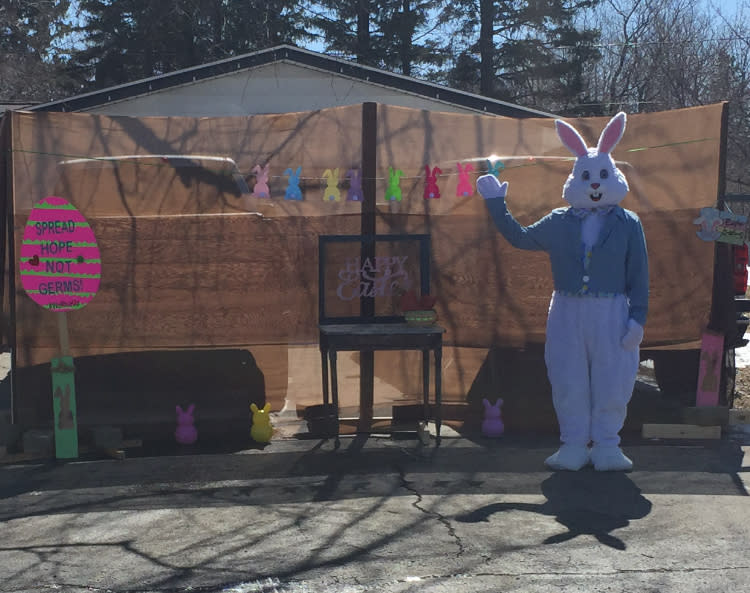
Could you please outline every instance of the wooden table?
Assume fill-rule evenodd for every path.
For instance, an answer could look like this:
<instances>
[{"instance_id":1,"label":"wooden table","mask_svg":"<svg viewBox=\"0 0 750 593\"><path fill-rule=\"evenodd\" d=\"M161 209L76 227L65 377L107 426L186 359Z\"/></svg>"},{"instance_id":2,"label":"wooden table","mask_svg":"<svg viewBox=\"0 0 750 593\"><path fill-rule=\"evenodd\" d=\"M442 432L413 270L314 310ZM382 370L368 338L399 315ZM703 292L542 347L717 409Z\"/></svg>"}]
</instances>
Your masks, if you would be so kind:
<instances>
[{"instance_id":1,"label":"wooden table","mask_svg":"<svg viewBox=\"0 0 750 593\"><path fill-rule=\"evenodd\" d=\"M342 351L419 350L423 352L422 363L424 415L425 423L430 418L429 395L430 351L434 352L435 374L435 407L434 418L436 429L436 443L440 444L441 416L441 381L442 339L445 329L439 325L413 326L403 323L361 323L356 324L319 324L319 336L321 353L324 409L328 407L329 399L329 361L332 405L336 418L336 436L338 440L338 421L339 411L337 373L337 352ZM360 393L360 405L364 403Z\"/></svg>"}]
</instances>

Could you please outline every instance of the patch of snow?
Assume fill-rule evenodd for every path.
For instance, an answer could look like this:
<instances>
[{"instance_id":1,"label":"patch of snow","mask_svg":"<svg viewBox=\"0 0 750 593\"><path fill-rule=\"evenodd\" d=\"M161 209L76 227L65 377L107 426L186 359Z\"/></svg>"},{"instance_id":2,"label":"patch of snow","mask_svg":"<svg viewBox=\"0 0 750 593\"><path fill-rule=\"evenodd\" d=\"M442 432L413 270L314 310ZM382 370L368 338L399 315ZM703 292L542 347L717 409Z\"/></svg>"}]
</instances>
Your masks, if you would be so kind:
<instances>
[{"instance_id":1,"label":"patch of snow","mask_svg":"<svg viewBox=\"0 0 750 593\"><path fill-rule=\"evenodd\" d=\"M750 366L750 344L749 344L741 348L737 348L735 351L735 362L736 368L745 368Z\"/></svg>"}]
</instances>

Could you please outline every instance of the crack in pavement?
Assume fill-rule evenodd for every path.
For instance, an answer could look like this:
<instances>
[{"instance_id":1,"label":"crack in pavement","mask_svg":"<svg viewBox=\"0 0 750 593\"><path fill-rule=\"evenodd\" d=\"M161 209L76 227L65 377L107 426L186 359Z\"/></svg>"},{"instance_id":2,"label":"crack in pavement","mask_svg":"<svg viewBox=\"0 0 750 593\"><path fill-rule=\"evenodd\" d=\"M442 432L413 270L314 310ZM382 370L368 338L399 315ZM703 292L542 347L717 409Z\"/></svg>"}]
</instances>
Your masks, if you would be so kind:
<instances>
[{"instance_id":1,"label":"crack in pavement","mask_svg":"<svg viewBox=\"0 0 750 593\"><path fill-rule=\"evenodd\" d=\"M406 478L405 472L402 467L397 465L396 470L399 476L401 482L401 486L406 490L410 492L415 496L416 500L412 502L412 506L421 512L429 516L436 518L439 522L445 526L451 538L453 538L458 548L458 552L457 557L461 556L465 552L465 548L460 538L453 527L450 521L443 515L437 512L425 508L421 506L422 500L422 495L411 484Z\"/></svg>"}]
</instances>

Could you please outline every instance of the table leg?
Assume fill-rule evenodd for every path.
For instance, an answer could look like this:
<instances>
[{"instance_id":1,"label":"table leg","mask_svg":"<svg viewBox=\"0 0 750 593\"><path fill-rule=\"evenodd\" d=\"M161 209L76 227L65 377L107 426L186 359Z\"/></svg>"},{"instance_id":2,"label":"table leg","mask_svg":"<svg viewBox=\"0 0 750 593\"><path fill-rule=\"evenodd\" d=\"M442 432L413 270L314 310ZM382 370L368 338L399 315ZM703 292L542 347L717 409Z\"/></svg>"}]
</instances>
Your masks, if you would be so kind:
<instances>
[{"instance_id":1,"label":"table leg","mask_svg":"<svg viewBox=\"0 0 750 593\"><path fill-rule=\"evenodd\" d=\"M338 443L339 433L339 404L337 378L337 353L335 349L330 349L331 381L331 388L333 411L335 415L336 429L336 440Z\"/></svg>"},{"instance_id":2,"label":"table leg","mask_svg":"<svg viewBox=\"0 0 750 593\"><path fill-rule=\"evenodd\" d=\"M436 433L436 444L440 445L440 436L442 417L442 409L441 405L442 395L442 377L441 373L442 369L442 347L440 344L435 350L435 398L436 402L434 415L435 419Z\"/></svg>"},{"instance_id":3,"label":"table leg","mask_svg":"<svg viewBox=\"0 0 750 593\"><path fill-rule=\"evenodd\" d=\"M359 417L357 431L359 433L368 433L372 432L373 419L374 415L374 357L375 353L373 349L367 349L365 350L360 350L360 380Z\"/></svg>"},{"instance_id":4,"label":"table leg","mask_svg":"<svg viewBox=\"0 0 750 593\"><path fill-rule=\"evenodd\" d=\"M428 423L430 419L429 400L429 377L430 371L429 350L423 350L422 353L423 379L423 415L425 423Z\"/></svg>"},{"instance_id":5,"label":"table leg","mask_svg":"<svg viewBox=\"0 0 750 593\"><path fill-rule=\"evenodd\" d=\"M329 385L328 362L328 351L322 345L320 349L321 355L322 381L323 397L323 403L326 408L329 402Z\"/></svg>"}]
</instances>

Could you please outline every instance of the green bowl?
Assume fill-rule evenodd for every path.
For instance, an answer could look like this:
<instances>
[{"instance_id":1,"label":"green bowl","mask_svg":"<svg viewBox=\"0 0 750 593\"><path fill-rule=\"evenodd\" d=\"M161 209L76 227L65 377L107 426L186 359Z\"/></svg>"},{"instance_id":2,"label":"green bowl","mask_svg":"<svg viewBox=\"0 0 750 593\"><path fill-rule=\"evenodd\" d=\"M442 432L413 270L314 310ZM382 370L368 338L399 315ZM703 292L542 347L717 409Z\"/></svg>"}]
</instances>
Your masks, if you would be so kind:
<instances>
[{"instance_id":1,"label":"green bowl","mask_svg":"<svg viewBox=\"0 0 750 593\"><path fill-rule=\"evenodd\" d=\"M432 310L419 310L407 311L404 313L406 324L413 326L428 326L434 324L437 319L437 311L430 309Z\"/></svg>"}]
</instances>

